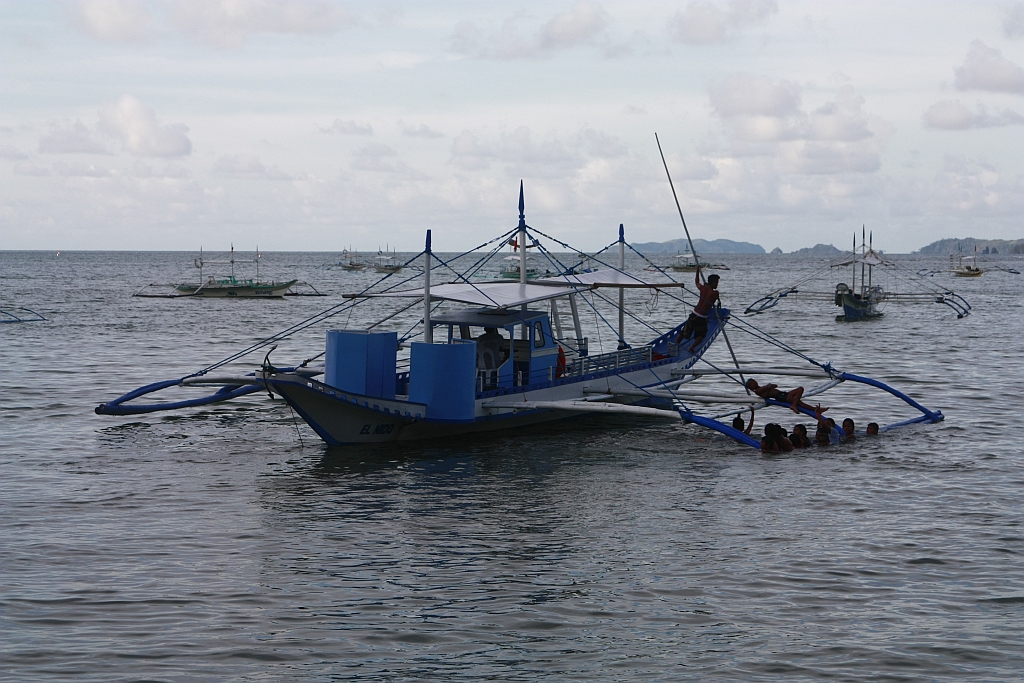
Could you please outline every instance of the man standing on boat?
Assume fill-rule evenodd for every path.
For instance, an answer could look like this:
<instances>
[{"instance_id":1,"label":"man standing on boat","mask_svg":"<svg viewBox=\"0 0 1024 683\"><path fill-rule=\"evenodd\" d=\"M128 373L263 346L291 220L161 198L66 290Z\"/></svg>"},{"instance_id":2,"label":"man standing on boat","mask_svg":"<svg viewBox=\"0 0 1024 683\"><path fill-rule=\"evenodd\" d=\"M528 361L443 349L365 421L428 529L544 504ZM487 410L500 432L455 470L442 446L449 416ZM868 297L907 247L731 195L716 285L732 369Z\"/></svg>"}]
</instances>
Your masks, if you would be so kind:
<instances>
[{"instance_id":1,"label":"man standing on boat","mask_svg":"<svg viewBox=\"0 0 1024 683\"><path fill-rule=\"evenodd\" d=\"M700 267L698 263L695 273L695 284L699 292L699 301L692 311L677 340L679 344L693 333L693 342L689 348L689 352L694 352L695 348L702 342L707 333L707 317L715 303L719 301L719 294L717 290L718 283L720 278L717 274L710 275L707 280L707 284L702 284Z\"/></svg>"}]
</instances>

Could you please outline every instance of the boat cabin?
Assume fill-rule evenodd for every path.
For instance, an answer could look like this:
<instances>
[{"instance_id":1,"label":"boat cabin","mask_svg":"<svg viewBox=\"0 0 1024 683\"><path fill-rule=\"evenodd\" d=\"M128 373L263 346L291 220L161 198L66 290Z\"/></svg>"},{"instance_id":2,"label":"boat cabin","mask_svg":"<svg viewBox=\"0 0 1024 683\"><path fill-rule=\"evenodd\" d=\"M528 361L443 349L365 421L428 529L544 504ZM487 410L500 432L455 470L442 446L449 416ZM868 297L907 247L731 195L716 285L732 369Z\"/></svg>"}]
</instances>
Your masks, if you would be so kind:
<instances>
[{"instance_id":1,"label":"boat cabin","mask_svg":"<svg viewBox=\"0 0 1024 683\"><path fill-rule=\"evenodd\" d=\"M447 328L447 344L476 341L476 362L478 391L524 386L538 382L547 382L560 377L565 365L565 356L552 334L549 316L546 312L530 310L484 309L465 309L445 313L431 318L431 325L436 328Z\"/></svg>"}]
</instances>

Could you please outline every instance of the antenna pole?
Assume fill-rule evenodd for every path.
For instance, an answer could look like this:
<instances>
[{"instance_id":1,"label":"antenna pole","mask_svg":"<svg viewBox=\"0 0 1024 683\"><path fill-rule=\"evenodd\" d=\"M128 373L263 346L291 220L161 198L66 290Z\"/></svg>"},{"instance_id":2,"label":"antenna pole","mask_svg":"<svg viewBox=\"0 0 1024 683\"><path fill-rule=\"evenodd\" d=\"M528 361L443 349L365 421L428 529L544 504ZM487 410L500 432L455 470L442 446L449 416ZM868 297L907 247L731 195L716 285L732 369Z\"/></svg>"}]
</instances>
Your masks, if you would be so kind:
<instances>
[{"instance_id":1,"label":"antenna pole","mask_svg":"<svg viewBox=\"0 0 1024 683\"><path fill-rule=\"evenodd\" d=\"M663 164L677 208L688 242L696 264L698 272L702 281L704 280L704 276L700 269L699 258L694 246L688 230L678 197L673 184L657 133L655 133L656 141Z\"/></svg>"},{"instance_id":2,"label":"antenna pole","mask_svg":"<svg viewBox=\"0 0 1024 683\"><path fill-rule=\"evenodd\" d=\"M424 328L424 340L428 345L433 343L432 325L430 316L431 308L430 285L431 253L431 230L427 229L424 255L424 314L423 318Z\"/></svg>"},{"instance_id":3,"label":"antenna pole","mask_svg":"<svg viewBox=\"0 0 1024 683\"><path fill-rule=\"evenodd\" d=\"M624 288L619 286L618 299L618 332L619 340L618 347L620 350L627 347L624 337ZM620 224L619 228L618 259L618 268L620 272L624 272L625 260L624 245L624 225Z\"/></svg>"},{"instance_id":4,"label":"antenna pole","mask_svg":"<svg viewBox=\"0 0 1024 683\"><path fill-rule=\"evenodd\" d=\"M691 251L694 256L697 272L702 281L704 277L700 267L699 258L694 246L686 225L682 210L669 171L660 143L657 133L655 133L656 141L677 208ZM724 325L718 313L718 309L714 309L720 328L723 338L725 341L743 386L747 394L750 395L750 390L746 385L746 381L740 369L740 366L727 335Z\"/></svg>"}]
</instances>

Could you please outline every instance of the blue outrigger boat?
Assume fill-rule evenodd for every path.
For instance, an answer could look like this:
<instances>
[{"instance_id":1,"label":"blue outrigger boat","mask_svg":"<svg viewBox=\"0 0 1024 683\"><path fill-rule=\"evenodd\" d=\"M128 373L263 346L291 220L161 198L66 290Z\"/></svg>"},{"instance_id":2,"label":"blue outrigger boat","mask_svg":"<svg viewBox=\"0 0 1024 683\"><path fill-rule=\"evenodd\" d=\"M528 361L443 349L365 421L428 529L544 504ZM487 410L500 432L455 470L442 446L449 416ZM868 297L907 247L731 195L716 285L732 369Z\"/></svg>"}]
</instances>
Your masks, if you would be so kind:
<instances>
[{"instance_id":1,"label":"blue outrigger boat","mask_svg":"<svg viewBox=\"0 0 1024 683\"><path fill-rule=\"evenodd\" d=\"M724 418L762 408L788 405L773 399L764 400L746 390L746 377L819 377L820 384L803 393L806 399L848 381L874 386L904 401L919 414L881 428L943 420L942 412L929 409L880 381L841 371L811 359L719 307L710 314L705 338L683 337L684 321L660 331L627 310L624 299L626 289L640 289L688 304L691 291L626 243L621 224L617 240L591 258L602 268L577 274L546 247L550 244L575 254L579 251L525 224L523 185L519 186L519 226L456 258L444 260L432 252L429 229L424 250L405 265L422 258L423 272L389 287L390 274L325 311L191 375L145 386L95 408L99 415L133 415L211 404L262 391L281 397L331 446L431 439L517 428L584 415L610 414L681 421L713 429L757 449L761 442L727 424ZM369 301L383 302L411 299L397 314L421 303L424 312L415 332L380 331L380 322L367 329L328 329L324 350L293 367L274 367L269 357L279 341ZM520 249L520 281L473 282L473 277L514 235L519 245L530 244L557 275L526 281L525 249ZM805 363L797 368L743 366L737 361L726 331L728 325L796 356ZM585 306L612 331L618 347L611 352L592 354L581 324L580 307ZM220 386L212 395L183 401L141 405L132 400L168 387ZM267 348L262 365L245 375L218 375L213 371ZM627 248L641 257L662 276L649 282L624 271ZM726 369L704 358L707 351L720 337L726 342L734 366ZM638 345L625 340L625 316L651 329L653 335ZM456 273L450 281L432 286L432 273ZM460 257L474 262L459 272L453 265ZM698 391L687 385L698 380L714 385ZM602 254L615 248L618 258L614 264ZM571 329L563 329L562 319L571 319ZM709 408L698 413L691 407L700 404ZM475 258L475 252L489 248L483 257Z\"/></svg>"}]
</instances>

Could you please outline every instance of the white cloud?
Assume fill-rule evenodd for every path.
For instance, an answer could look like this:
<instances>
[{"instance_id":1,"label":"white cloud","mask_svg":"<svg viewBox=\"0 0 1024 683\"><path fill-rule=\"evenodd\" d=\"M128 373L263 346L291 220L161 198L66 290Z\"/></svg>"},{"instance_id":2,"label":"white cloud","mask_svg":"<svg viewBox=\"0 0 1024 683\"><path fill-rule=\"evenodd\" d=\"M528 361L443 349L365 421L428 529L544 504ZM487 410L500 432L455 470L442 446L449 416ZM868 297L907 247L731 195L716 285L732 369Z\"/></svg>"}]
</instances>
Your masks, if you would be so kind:
<instances>
[{"instance_id":1,"label":"white cloud","mask_svg":"<svg viewBox=\"0 0 1024 683\"><path fill-rule=\"evenodd\" d=\"M469 131L465 131L453 139L450 162L458 168L466 171L483 170L488 168L498 155L494 150L481 142L477 134Z\"/></svg>"},{"instance_id":2,"label":"white cloud","mask_svg":"<svg viewBox=\"0 0 1024 683\"><path fill-rule=\"evenodd\" d=\"M8 160L21 160L26 159L29 157L16 148L10 145L0 144L0 158Z\"/></svg>"},{"instance_id":3,"label":"white cloud","mask_svg":"<svg viewBox=\"0 0 1024 683\"><path fill-rule=\"evenodd\" d=\"M529 59L547 56L557 51L569 49L592 42L605 31L608 21L607 13L598 5L584 0L580 0L569 10L558 14L539 26L534 18L524 11L520 11L504 20L499 28L482 28L472 21L464 21L457 24L452 34L451 47L454 52L480 58L505 59Z\"/></svg>"},{"instance_id":4,"label":"white cloud","mask_svg":"<svg viewBox=\"0 0 1024 683\"><path fill-rule=\"evenodd\" d=\"M717 114L723 117L731 117L745 115L753 116L782 117L797 111L800 104L800 87L794 83L787 81L775 81L766 77L757 77L741 74L730 77L719 85L711 88L710 95L711 104Z\"/></svg>"},{"instance_id":5,"label":"white cloud","mask_svg":"<svg viewBox=\"0 0 1024 683\"><path fill-rule=\"evenodd\" d=\"M570 48L588 41L603 31L608 22L607 15L601 7L585 0L580 0L570 10L557 15L547 22L540 32L538 43L541 50L557 50Z\"/></svg>"},{"instance_id":6,"label":"white cloud","mask_svg":"<svg viewBox=\"0 0 1024 683\"><path fill-rule=\"evenodd\" d=\"M992 116L981 102L977 103L977 110L973 111L958 100L944 100L931 105L923 114L924 127L949 130L964 130L972 128L985 128L1024 124L1024 116L1010 109L1005 109L999 113Z\"/></svg>"},{"instance_id":7,"label":"white cloud","mask_svg":"<svg viewBox=\"0 0 1024 683\"><path fill-rule=\"evenodd\" d=\"M1024 37L1024 3L1017 3L1006 10L1003 25L1004 34L1007 38L1014 39Z\"/></svg>"},{"instance_id":8,"label":"white cloud","mask_svg":"<svg viewBox=\"0 0 1024 683\"><path fill-rule=\"evenodd\" d=\"M397 152L386 144L380 143L372 143L356 150L353 155L351 166L353 169L360 170L386 172L395 172L397 167L386 159L398 157Z\"/></svg>"},{"instance_id":9,"label":"white cloud","mask_svg":"<svg viewBox=\"0 0 1024 683\"><path fill-rule=\"evenodd\" d=\"M51 174L49 169L30 163L20 163L15 165L13 170L16 175L29 176L50 176Z\"/></svg>"},{"instance_id":10,"label":"white cloud","mask_svg":"<svg viewBox=\"0 0 1024 683\"><path fill-rule=\"evenodd\" d=\"M342 28L358 23L357 17L343 8L323 0L188 0L175 0L171 5L171 19L181 30L198 36L210 43L224 47L234 47L242 44L250 36L256 34L287 34L304 35L333 33Z\"/></svg>"},{"instance_id":11,"label":"white cloud","mask_svg":"<svg viewBox=\"0 0 1024 683\"><path fill-rule=\"evenodd\" d=\"M156 170L141 160L136 160L132 168L132 174L135 178L142 179L165 179L182 180L190 178L191 175L186 168L176 164L169 164L162 170Z\"/></svg>"},{"instance_id":12,"label":"white cloud","mask_svg":"<svg viewBox=\"0 0 1024 683\"><path fill-rule=\"evenodd\" d=\"M95 139L94 134L78 119L73 123L68 123L52 125L49 132L39 140L39 153L62 154L111 154L103 143Z\"/></svg>"},{"instance_id":13,"label":"white cloud","mask_svg":"<svg viewBox=\"0 0 1024 683\"><path fill-rule=\"evenodd\" d=\"M979 40L974 40L962 66L955 69L955 83L957 88L963 90L974 89L1001 92L1024 93L1024 68L1006 59L999 50L987 46Z\"/></svg>"},{"instance_id":14,"label":"white cloud","mask_svg":"<svg viewBox=\"0 0 1024 683\"><path fill-rule=\"evenodd\" d=\"M367 123L358 123L353 120L347 120L335 119L332 124L326 127L320 127L321 132L329 134L336 133L350 135L366 135L368 136L373 134L373 128L371 124Z\"/></svg>"},{"instance_id":15,"label":"white cloud","mask_svg":"<svg viewBox=\"0 0 1024 683\"><path fill-rule=\"evenodd\" d=\"M399 125L402 135L412 137L431 138L433 139L446 137L443 133L433 129L424 124L417 126L409 125L400 121Z\"/></svg>"},{"instance_id":16,"label":"white cloud","mask_svg":"<svg viewBox=\"0 0 1024 683\"><path fill-rule=\"evenodd\" d=\"M212 167L212 172L216 175L235 179L250 180L260 180L283 181L293 180L295 177L283 171L276 166L266 167L255 155L241 154L227 155L219 157Z\"/></svg>"},{"instance_id":17,"label":"white cloud","mask_svg":"<svg viewBox=\"0 0 1024 683\"><path fill-rule=\"evenodd\" d=\"M54 163L53 170L58 175L68 177L106 178L111 176L111 172L107 169L90 164L79 162L58 162Z\"/></svg>"},{"instance_id":18,"label":"white cloud","mask_svg":"<svg viewBox=\"0 0 1024 683\"><path fill-rule=\"evenodd\" d=\"M764 25L779 10L775 0L732 0L726 3L695 0L674 16L670 23L670 34L674 40L693 45L704 45L725 42L734 38L743 29Z\"/></svg>"},{"instance_id":19,"label":"white cloud","mask_svg":"<svg viewBox=\"0 0 1024 683\"><path fill-rule=\"evenodd\" d=\"M154 110L131 95L123 95L117 102L106 106L100 112L100 129L121 141L124 150L137 156L169 157L190 155L193 146L187 135L188 128L182 124L159 125Z\"/></svg>"},{"instance_id":20,"label":"white cloud","mask_svg":"<svg viewBox=\"0 0 1024 683\"><path fill-rule=\"evenodd\" d=\"M143 40L152 35L155 29L155 22L146 5L142 0L81 0L78 4L77 24L87 33L97 40L108 42L133 42Z\"/></svg>"}]
</instances>

